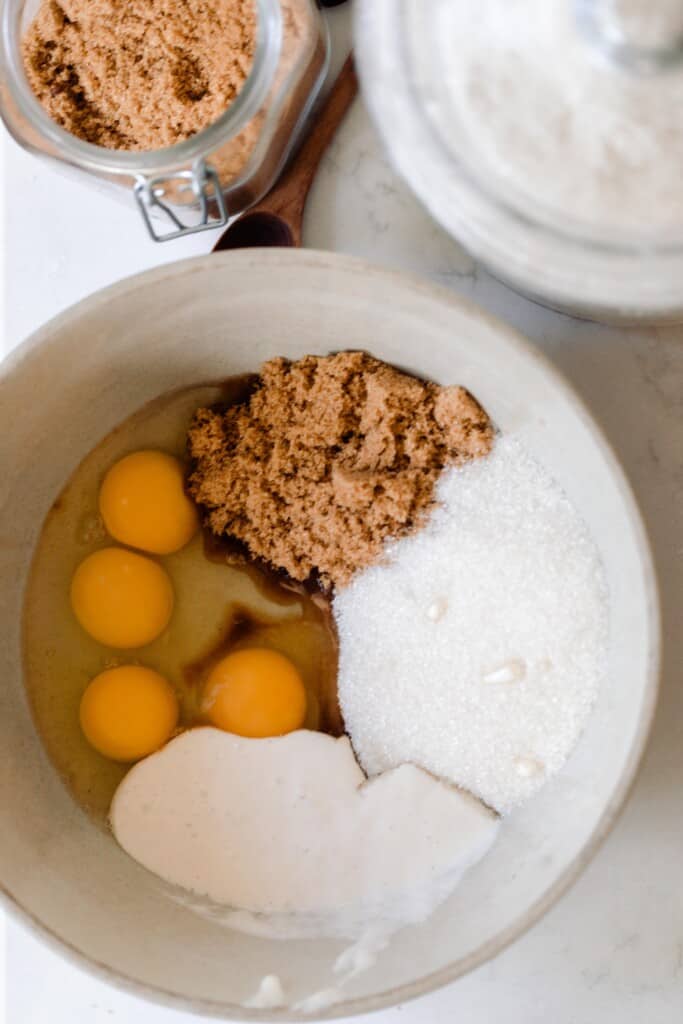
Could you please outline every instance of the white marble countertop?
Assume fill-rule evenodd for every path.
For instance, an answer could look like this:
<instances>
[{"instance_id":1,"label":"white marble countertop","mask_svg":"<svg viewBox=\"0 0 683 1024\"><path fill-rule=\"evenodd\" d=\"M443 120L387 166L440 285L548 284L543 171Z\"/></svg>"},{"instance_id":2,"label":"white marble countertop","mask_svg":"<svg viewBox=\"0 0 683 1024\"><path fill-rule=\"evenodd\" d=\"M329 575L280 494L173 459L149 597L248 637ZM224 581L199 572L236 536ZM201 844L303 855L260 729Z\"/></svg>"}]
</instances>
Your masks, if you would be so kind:
<instances>
[{"instance_id":1,"label":"white marble countertop","mask_svg":"<svg viewBox=\"0 0 683 1024\"><path fill-rule=\"evenodd\" d=\"M621 458L643 510L654 547L663 600L665 647L663 690L652 739L635 791L618 825L578 884L539 925L495 960L439 993L370 1018L378 1024L443 1024L447 1022L527 1024L676 1024L683 1020L683 522L683 328L622 330L581 322L542 309L495 282L433 224L392 172L359 100L325 160L309 202L304 237L308 246L352 253L383 264L418 272L468 297L514 325L539 345L577 387ZM4 136L5 216L5 347L10 348L52 315L94 290L148 267L210 250L213 232L160 247L147 240L137 212L68 180L26 154ZM159 1008L107 987L49 952L13 921L5 925L6 1024L98 1024L117 1021L128 1024L187 1024L200 1018ZM342 52L348 35L347 12L341 8L331 15L337 51Z\"/></svg>"}]
</instances>

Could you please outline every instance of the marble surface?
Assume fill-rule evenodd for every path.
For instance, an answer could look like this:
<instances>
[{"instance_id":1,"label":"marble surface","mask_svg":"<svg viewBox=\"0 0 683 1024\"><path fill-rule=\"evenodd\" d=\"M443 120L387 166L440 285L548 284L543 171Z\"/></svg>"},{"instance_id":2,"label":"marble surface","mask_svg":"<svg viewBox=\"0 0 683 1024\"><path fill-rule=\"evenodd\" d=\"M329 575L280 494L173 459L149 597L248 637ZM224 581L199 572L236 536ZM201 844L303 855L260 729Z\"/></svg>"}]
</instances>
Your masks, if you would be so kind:
<instances>
[{"instance_id":1,"label":"marble surface","mask_svg":"<svg viewBox=\"0 0 683 1024\"><path fill-rule=\"evenodd\" d=\"M613 444L631 480L650 531L661 584L665 641L663 688L652 739L633 795L615 830L575 887L534 929L495 960L445 990L371 1018L379 1024L444 1024L455 1021L485 1024L497 1019L509 1024L676 1024L683 1019L683 824L681 793L683 780L683 328L623 330L577 321L542 309L495 282L433 224L389 168L374 131L359 100L325 159L308 205L304 239L309 246L352 253L386 265L417 272L464 295L514 325L534 341L572 381ZM211 233L161 247L147 241L137 211L83 188L29 157L4 136L5 240L5 348L10 348L49 317L95 289L149 266L208 251L214 240ZM99 1024L111 1021L152 1024L188 1024L198 1018L152 1006L101 984L45 949L17 923L5 925L6 1017L8 1024ZM341 54L348 38L347 12L340 8L331 15L337 51Z\"/></svg>"}]
</instances>

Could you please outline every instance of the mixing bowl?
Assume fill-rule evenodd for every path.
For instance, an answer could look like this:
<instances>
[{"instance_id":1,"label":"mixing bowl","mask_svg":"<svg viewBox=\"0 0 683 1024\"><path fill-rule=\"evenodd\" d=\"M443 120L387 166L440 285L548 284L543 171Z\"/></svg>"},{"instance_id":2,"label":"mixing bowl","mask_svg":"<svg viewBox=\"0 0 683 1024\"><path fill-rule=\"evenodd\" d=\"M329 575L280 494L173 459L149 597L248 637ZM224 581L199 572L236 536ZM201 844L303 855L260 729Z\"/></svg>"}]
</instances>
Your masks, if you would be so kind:
<instances>
[{"instance_id":1,"label":"mixing bowl","mask_svg":"<svg viewBox=\"0 0 683 1024\"><path fill-rule=\"evenodd\" d=\"M564 771L504 823L496 846L428 922L403 929L376 961L311 1016L320 1019L363 1012L402 1001L449 982L493 956L540 917L567 888L609 830L631 784L642 752L655 704L659 643L657 598L650 555L638 512L618 464L593 421L569 387L530 345L512 331L446 292L347 258L308 251L254 250L221 254L155 269L92 296L42 328L0 366L0 733L0 880L10 907L59 950L107 979L160 1002L227 1019L301 1020L302 1013L291 1007L299 1000L335 985L332 963L345 944L331 940L281 942L237 933L169 899L156 879L126 856L73 802L47 760L33 726L22 683L21 634L22 595L33 548L46 512L75 465L102 437L135 410L167 390L254 370L264 359L361 347L407 370L443 383L463 383L480 399L502 431L515 430L559 480L590 525L604 560L611 593L609 678L583 738ZM291 1008L264 1011L244 1006L267 974L280 976Z\"/></svg>"}]
</instances>

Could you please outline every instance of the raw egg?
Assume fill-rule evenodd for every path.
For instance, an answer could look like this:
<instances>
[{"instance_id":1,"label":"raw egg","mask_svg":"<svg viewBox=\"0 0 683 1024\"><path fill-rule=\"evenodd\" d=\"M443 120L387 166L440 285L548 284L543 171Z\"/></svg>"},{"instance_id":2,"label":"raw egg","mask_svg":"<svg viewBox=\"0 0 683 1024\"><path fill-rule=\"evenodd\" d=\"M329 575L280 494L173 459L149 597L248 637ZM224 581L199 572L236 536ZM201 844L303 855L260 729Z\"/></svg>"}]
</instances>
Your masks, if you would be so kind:
<instances>
[{"instance_id":1,"label":"raw egg","mask_svg":"<svg viewBox=\"0 0 683 1024\"><path fill-rule=\"evenodd\" d=\"M169 682L157 672L141 666L126 665L104 671L92 680L85 691L80 704L80 724L86 739L101 754L116 761L129 762L143 758L161 748L170 737L178 722L178 700Z\"/></svg>"},{"instance_id":2,"label":"raw egg","mask_svg":"<svg viewBox=\"0 0 683 1024\"><path fill-rule=\"evenodd\" d=\"M171 581L163 568L152 560L136 553L115 547L108 547L90 554L78 567L71 583L71 601L74 612L81 626L100 643L117 648L136 648L152 642L167 626L173 610L174 596Z\"/></svg>"},{"instance_id":3,"label":"raw egg","mask_svg":"<svg viewBox=\"0 0 683 1024\"><path fill-rule=\"evenodd\" d=\"M185 546L193 537L198 528L198 518L196 508L184 491L183 469L179 461L171 455L155 450L137 451L123 458L109 469L100 488L99 507L107 531L121 543L156 554L170 554Z\"/></svg>"},{"instance_id":4,"label":"raw egg","mask_svg":"<svg viewBox=\"0 0 683 1024\"><path fill-rule=\"evenodd\" d=\"M212 668L205 685L202 701L202 711L214 726L243 737L260 738L283 735L302 727L306 714L306 692L301 676L291 661L277 651L261 648L247 648L229 653Z\"/></svg>"}]
</instances>

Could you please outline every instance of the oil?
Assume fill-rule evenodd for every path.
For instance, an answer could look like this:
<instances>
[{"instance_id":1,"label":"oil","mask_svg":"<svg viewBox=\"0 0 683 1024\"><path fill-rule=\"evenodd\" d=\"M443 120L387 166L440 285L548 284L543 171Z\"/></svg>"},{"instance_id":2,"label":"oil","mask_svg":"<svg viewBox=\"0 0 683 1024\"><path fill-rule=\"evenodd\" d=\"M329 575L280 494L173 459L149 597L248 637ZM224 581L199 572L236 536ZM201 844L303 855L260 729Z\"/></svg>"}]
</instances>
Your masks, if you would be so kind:
<instances>
[{"instance_id":1,"label":"oil","mask_svg":"<svg viewBox=\"0 0 683 1024\"><path fill-rule=\"evenodd\" d=\"M300 672L307 690L308 709L305 727L339 735L344 731L336 695L337 638L327 598L314 590L297 585L245 559L237 547L198 535L182 551L157 559L170 575L175 591L175 609L168 629L150 645L130 652L103 647L85 633L75 620L69 600L70 581L77 566L90 553L113 542L106 534L97 506L100 483L109 467L126 453L156 447L184 459L187 429L198 406L226 404L243 399L252 386L252 378L238 378L226 384L185 389L155 400L118 427L82 461L47 515L35 553L27 589L24 616L24 658L26 686L36 726L51 760L81 807L104 824L113 793L130 766L109 761L90 747L81 732L78 720L79 701L89 681L106 668L122 664L143 664L159 671L173 684L179 699L181 728L202 723L199 707L202 683L213 664L229 650L255 646L272 648L290 658Z\"/></svg>"}]
</instances>

